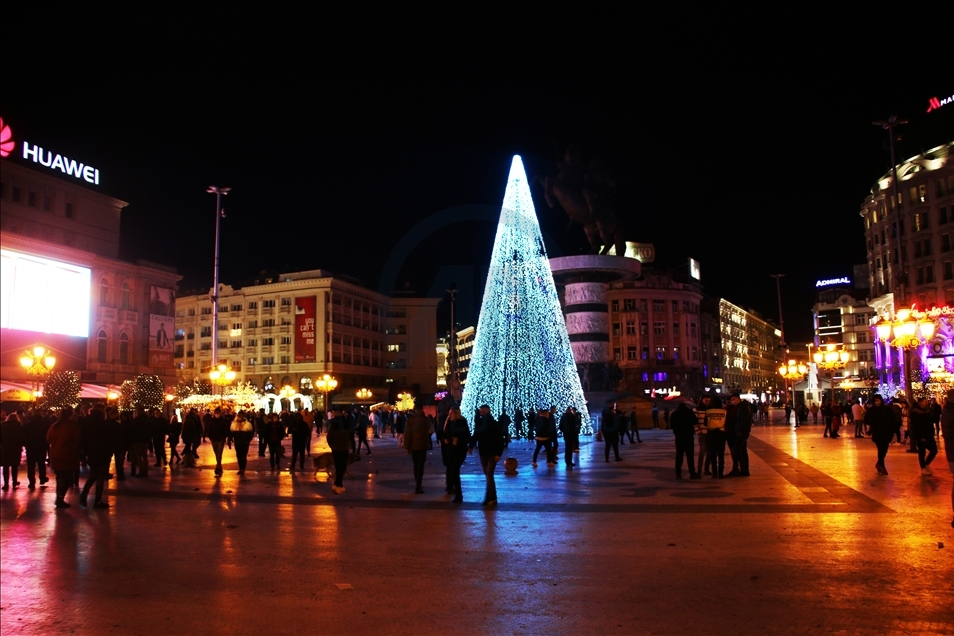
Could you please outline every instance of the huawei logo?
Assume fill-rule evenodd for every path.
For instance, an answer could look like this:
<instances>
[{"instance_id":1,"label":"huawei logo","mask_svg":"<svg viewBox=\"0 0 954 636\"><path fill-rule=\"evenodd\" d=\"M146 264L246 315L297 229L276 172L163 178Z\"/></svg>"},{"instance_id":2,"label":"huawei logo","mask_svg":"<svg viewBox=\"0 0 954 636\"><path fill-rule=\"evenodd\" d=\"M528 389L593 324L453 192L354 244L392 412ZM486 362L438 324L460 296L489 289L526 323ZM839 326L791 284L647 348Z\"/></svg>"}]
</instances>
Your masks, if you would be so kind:
<instances>
[{"instance_id":1,"label":"huawei logo","mask_svg":"<svg viewBox=\"0 0 954 636\"><path fill-rule=\"evenodd\" d=\"M15 147L15 143L12 138L12 132L9 125L5 125L1 117L0 119L0 157L8 157Z\"/></svg>"}]
</instances>

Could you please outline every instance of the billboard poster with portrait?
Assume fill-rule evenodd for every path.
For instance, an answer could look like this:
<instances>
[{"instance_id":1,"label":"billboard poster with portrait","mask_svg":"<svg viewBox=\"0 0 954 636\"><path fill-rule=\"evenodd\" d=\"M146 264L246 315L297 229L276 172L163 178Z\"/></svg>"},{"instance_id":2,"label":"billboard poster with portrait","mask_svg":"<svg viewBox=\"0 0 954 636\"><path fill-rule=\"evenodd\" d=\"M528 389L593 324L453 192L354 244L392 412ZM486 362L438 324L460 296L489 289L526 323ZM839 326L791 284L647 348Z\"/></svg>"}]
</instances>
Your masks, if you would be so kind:
<instances>
[{"instance_id":1,"label":"billboard poster with portrait","mask_svg":"<svg viewBox=\"0 0 954 636\"><path fill-rule=\"evenodd\" d=\"M149 334L149 366L159 368L170 368L174 367L173 346L175 329L174 308L174 290L167 288L151 286L149 309L150 313Z\"/></svg>"},{"instance_id":2,"label":"billboard poster with portrait","mask_svg":"<svg viewBox=\"0 0 954 636\"><path fill-rule=\"evenodd\" d=\"M294 359L296 363L316 361L316 296L295 298L295 328Z\"/></svg>"}]
</instances>

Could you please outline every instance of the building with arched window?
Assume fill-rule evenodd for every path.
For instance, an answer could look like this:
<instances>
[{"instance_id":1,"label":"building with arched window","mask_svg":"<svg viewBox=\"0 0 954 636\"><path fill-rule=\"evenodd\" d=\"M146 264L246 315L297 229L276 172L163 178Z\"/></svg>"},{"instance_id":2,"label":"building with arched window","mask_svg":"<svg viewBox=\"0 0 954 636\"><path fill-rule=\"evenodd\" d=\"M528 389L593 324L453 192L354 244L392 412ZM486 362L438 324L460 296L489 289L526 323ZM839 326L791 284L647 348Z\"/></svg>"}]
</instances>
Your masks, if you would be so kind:
<instances>
[{"instance_id":1,"label":"building with arched window","mask_svg":"<svg viewBox=\"0 0 954 636\"><path fill-rule=\"evenodd\" d=\"M115 386L142 373L159 375L168 387L176 384L171 346L167 358L157 352L149 333L157 311L167 315L170 322L174 313L174 290L181 277L170 267L144 261L131 262L118 259L120 215L126 204L91 187L84 187L12 161L13 157L0 160L0 245L3 251L3 329L3 355L0 359L0 377L7 382L28 381L17 359L24 348L40 343L54 351L57 369L76 370L84 384ZM83 281L82 290L71 284L58 284L60 271L68 271ZM65 334L55 326L65 315L75 323ZM160 289L169 302L157 305L152 299Z\"/></svg>"}]
</instances>

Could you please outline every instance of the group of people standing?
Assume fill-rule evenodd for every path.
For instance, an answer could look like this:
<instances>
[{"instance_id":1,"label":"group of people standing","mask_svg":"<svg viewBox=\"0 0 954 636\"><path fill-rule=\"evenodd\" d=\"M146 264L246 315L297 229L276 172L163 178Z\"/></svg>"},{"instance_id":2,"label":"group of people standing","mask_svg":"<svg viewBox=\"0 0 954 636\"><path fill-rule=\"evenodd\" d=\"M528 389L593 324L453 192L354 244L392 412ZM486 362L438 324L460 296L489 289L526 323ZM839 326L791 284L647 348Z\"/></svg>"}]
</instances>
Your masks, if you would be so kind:
<instances>
[{"instance_id":1,"label":"group of people standing","mask_svg":"<svg viewBox=\"0 0 954 636\"><path fill-rule=\"evenodd\" d=\"M675 439L676 456L675 471L677 479L682 479L682 465L685 457L691 479L701 479L704 474L716 479L739 476L744 477L750 476L748 452L748 441L751 431L753 419L752 406L737 392L730 396L724 408L720 396L705 394L694 410L689 408L685 402L681 403L672 414L670 423ZM730 449L731 469L725 473L725 449ZM698 436L699 453L693 461L694 436Z\"/></svg>"}]
</instances>

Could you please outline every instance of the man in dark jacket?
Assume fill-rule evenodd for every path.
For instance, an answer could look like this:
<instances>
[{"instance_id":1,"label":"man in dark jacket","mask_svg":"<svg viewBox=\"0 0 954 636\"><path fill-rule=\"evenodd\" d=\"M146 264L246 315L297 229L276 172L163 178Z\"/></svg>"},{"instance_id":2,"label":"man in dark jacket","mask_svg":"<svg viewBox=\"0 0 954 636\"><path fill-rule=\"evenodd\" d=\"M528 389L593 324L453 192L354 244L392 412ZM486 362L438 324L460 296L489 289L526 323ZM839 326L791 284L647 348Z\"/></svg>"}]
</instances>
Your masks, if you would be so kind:
<instances>
[{"instance_id":1,"label":"man in dark jacket","mask_svg":"<svg viewBox=\"0 0 954 636\"><path fill-rule=\"evenodd\" d=\"M726 413L724 433L730 456L732 463L732 468L725 476L732 477L739 475L739 467L733 449L736 437L736 423L741 396L740 392L734 392L730 398L726 407Z\"/></svg>"},{"instance_id":2,"label":"man in dark jacket","mask_svg":"<svg viewBox=\"0 0 954 636\"><path fill-rule=\"evenodd\" d=\"M130 444L132 452L131 465L131 472L134 477L143 478L148 477L148 458L147 454L149 442L151 437L150 420L144 409L136 409L136 415L131 422L130 439Z\"/></svg>"},{"instance_id":3,"label":"man in dark jacket","mask_svg":"<svg viewBox=\"0 0 954 636\"><path fill-rule=\"evenodd\" d=\"M696 416L683 401L670 417L670 425L675 438L676 452L675 466L677 479L682 479L682 469L683 457L686 457L691 479L698 480L702 476L696 471L694 459L693 446L694 431L696 424Z\"/></svg>"},{"instance_id":4,"label":"man in dark jacket","mask_svg":"<svg viewBox=\"0 0 954 636\"><path fill-rule=\"evenodd\" d=\"M24 444L26 449L28 484L30 490L35 489L36 479L36 473L39 473L39 482L42 488L49 480L46 474L46 459L47 449L46 434L51 424L38 410L33 410L28 415L24 431Z\"/></svg>"},{"instance_id":5,"label":"man in dark jacket","mask_svg":"<svg viewBox=\"0 0 954 636\"><path fill-rule=\"evenodd\" d=\"M430 441L431 431L426 417L420 404L416 404L412 415L407 420L403 437L403 446L412 457L415 482L415 494L424 494L422 482L427 452Z\"/></svg>"},{"instance_id":6,"label":"man in dark jacket","mask_svg":"<svg viewBox=\"0 0 954 636\"><path fill-rule=\"evenodd\" d=\"M932 471L930 467L938 452L937 442L934 436L934 425L929 403L927 397L921 397L911 409L909 414L911 435L915 441L922 475L931 475Z\"/></svg>"},{"instance_id":7,"label":"man in dark jacket","mask_svg":"<svg viewBox=\"0 0 954 636\"><path fill-rule=\"evenodd\" d=\"M954 389L947 392L946 401L941 414L941 428L945 443L945 449L946 457L950 470L954 475ZM954 485L952 485L952 509L954 509ZM954 527L954 520L952 520L952 527Z\"/></svg>"},{"instance_id":8,"label":"man in dark jacket","mask_svg":"<svg viewBox=\"0 0 954 636\"><path fill-rule=\"evenodd\" d=\"M298 460L300 469L304 471L304 460L305 452L310 434L310 426L306 424L304 420L299 413L296 412L291 414L288 420L289 424L287 430L292 438L292 455L290 467L291 472L295 471L296 458Z\"/></svg>"},{"instance_id":9,"label":"man in dark jacket","mask_svg":"<svg viewBox=\"0 0 954 636\"><path fill-rule=\"evenodd\" d=\"M605 408L601 415L600 428L604 443L604 454L605 462L609 462L610 449L614 451L615 461L622 461L619 452L619 417L615 407L613 408Z\"/></svg>"},{"instance_id":10,"label":"man in dark jacket","mask_svg":"<svg viewBox=\"0 0 954 636\"><path fill-rule=\"evenodd\" d=\"M216 458L216 467L214 473L216 477L220 477L223 473L222 462L222 457L224 449L229 433L230 424L223 416L222 409L217 407L214 411L213 415L206 428L205 435L210 441Z\"/></svg>"},{"instance_id":11,"label":"man in dark jacket","mask_svg":"<svg viewBox=\"0 0 954 636\"><path fill-rule=\"evenodd\" d=\"M749 477L749 461L747 449L747 442L751 432L752 422L752 411L750 405L736 393L730 401L736 406L734 421L735 436L731 449L733 464L733 474L738 468L738 476Z\"/></svg>"},{"instance_id":12,"label":"man in dark jacket","mask_svg":"<svg viewBox=\"0 0 954 636\"><path fill-rule=\"evenodd\" d=\"M332 489L336 494L345 492L342 481L347 468L348 456L352 435L349 419L343 415L341 408L336 406L332 410L333 417L328 422L326 439L333 457L335 468L335 479Z\"/></svg>"},{"instance_id":13,"label":"man in dark jacket","mask_svg":"<svg viewBox=\"0 0 954 636\"><path fill-rule=\"evenodd\" d=\"M564 439L565 461L567 469L571 471L575 464L572 460L573 454L577 447L579 442L579 421L573 411L572 407L568 407L565 412L561 417L559 427Z\"/></svg>"},{"instance_id":14,"label":"man in dark jacket","mask_svg":"<svg viewBox=\"0 0 954 636\"><path fill-rule=\"evenodd\" d=\"M90 468L89 476L80 494L79 499L81 505L86 508L88 501L88 494L91 488L95 483L94 508L108 508L109 504L102 500L109 465L116 443L115 439L116 433L112 419L107 421L104 411L100 408L93 408L87 417L87 423L83 433L82 445L86 452Z\"/></svg>"},{"instance_id":15,"label":"man in dark jacket","mask_svg":"<svg viewBox=\"0 0 954 636\"><path fill-rule=\"evenodd\" d=\"M153 467L159 467L168 465L165 449L166 445L167 423L159 409L153 409L151 414L150 425L153 448L156 460Z\"/></svg>"},{"instance_id":16,"label":"man in dark jacket","mask_svg":"<svg viewBox=\"0 0 954 636\"><path fill-rule=\"evenodd\" d=\"M475 422L472 445L477 447L483 470L487 480L483 506L497 505L497 497L494 474L495 468L501 457L505 442L505 433L499 422L492 417L489 406L485 404L480 407L478 417Z\"/></svg>"},{"instance_id":17,"label":"man in dark jacket","mask_svg":"<svg viewBox=\"0 0 954 636\"><path fill-rule=\"evenodd\" d=\"M874 395L873 404L865 413L865 422L871 432L871 437L878 450L878 459L876 465L876 469L880 475L888 476L884 461L892 436L899 430L897 421L891 407L885 405L883 399L880 395Z\"/></svg>"}]
</instances>

